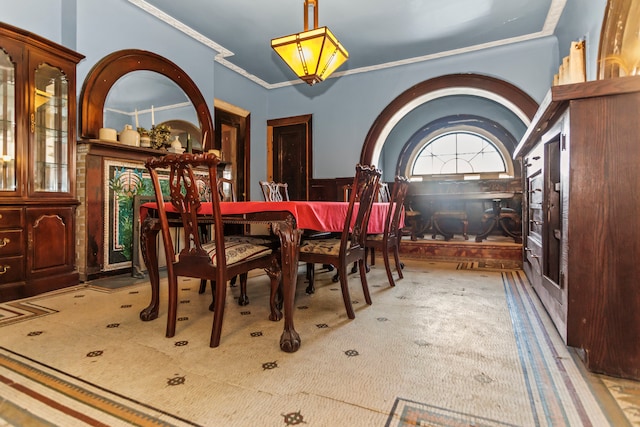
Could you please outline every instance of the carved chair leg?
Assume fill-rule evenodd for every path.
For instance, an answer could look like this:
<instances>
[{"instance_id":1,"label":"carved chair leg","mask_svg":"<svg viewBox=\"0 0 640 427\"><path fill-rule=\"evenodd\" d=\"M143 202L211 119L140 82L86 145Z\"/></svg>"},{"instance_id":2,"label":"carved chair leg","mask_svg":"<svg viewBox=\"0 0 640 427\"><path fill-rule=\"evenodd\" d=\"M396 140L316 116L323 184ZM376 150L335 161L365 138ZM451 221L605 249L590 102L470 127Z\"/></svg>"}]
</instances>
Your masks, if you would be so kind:
<instances>
[{"instance_id":1,"label":"carved chair leg","mask_svg":"<svg viewBox=\"0 0 640 427\"><path fill-rule=\"evenodd\" d=\"M207 280L203 279L201 279L200 285L198 293L200 294L204 294L206 290Z\"/></svg>"},{"instance_id":2,"label":"carved chair leg","mask_svg":"<svg viewBox=\"0 0 640 427\"><path fill-rule=\"evenodd\" d=\"M367 275L366 276L367 271L365 259L361 259L363 260L358 261L360 273L361 282L365 300L368 305L372 305L372 302L368 286Z\"/></svg>"},{"instance_id":3,"label":"carved chair leg","mask_svg":"<svg viewBox=\"0 0 640 427\"><path fill-rule=\"evenodd\" d=\"M215 310L216 288L216 282L212 280L211 281L211 288L212 298L212 302L210 303L209 310L213 312Z\"/></svg>"},{"instance_id":4,"label":"carved chair leg","mask_svg":"<svg viewBox=\"0 0 640 427\"><path fill-rule=\"evenodd\" d=\"M352 273L350 274L355 274L358 270L358 263L356 262L355 261L352 267L350 272ZM368 269L367 270L368 272Z\"/></svg>"},{"instance_id":5,"label":"carved chair leg","mask_svg":"<svg viewBox=\"0 0 640 427\"><path fill-rule=\"evenodd\" d=\"M390 286L395 286L395 282L393 276L392 270L391 269L389 256L388 249L384 248L382 252L382 255L388 280Z\"/></svg>"},{"instance_id":6,"label":"carved chair leg","mask_svg":"<svg viewBox=\"0 0 640 427\"><path fill-rule=\"evenodd\" d=\"M282 306L282 272L278 262L277 258L273 258L271 266L265 270L271 281L270 286L270 312L269 319L272 321L279 321L282 317L282 313L280 309Z\"/></svg>"},{"instance_id":7,"label":"carved chair leg","mask_svg":"<svg viewBox=\"0 0 640 427\"><path fill-rule=\"evenodd\" d=\"M177 307L177 277L173 275L168 277L168 311L167 320L166 337L169 338L174 336L176 327Z\"/></svg>"},{"instance_id":8,"label":"carved chair leg","mask_svg":"<svg viewBox=\"0 0 640 427\"><path fill-rule=\"evenodd\" d=\"M308 270L308 280L309 282L306 291L307 294L311 294L315 293L315 288L314 284L315 276L315 272L313 268L312 268Z\"/></svg>"},{"instance_id":9,"label":"carved chair leg","mask_svg":"<svg viewBox=\"0 0 640 427\"><path fill-rule=\"evenodd\" d=\"M215 289L215 300L214 302L215 306L213 320L212 331L210 343L210 347L215 347L219 346L221 335L222 324L225 306L226 294L226 284L216 284Z\"/></svg>"},{"instance_id":10,"label":"carved chair leg","mask_svg":"<svg viewBox=\"0 0 640 427\"><path fill-rule=\"evenodd\" d=\"M399 249L397 245L395 245L393 249L394 258L395 262L396 269L398 273L399 279L403 279L403 274L402 269L404 268L404 264L400 261L399 254Z\"/></svg>"},{"instance_id":11,"label":"carved chair leg","mask_svg":"<svg viewBox=\"0 0 640 427\"><path fill-rule=\"evenodd\" d=\"M346 265L342 265L338 267L338 273L340 280L343 299L348 318L353 319L355 318L355 314L353 308L350 296L348 285L348 278L346 272Z\"/></svg>"},{"instance_id":12,"label":"carved chair leg","mask_svg":"<svg viewBox=\"0 0 640 427\"><path fill-rule=\"evenodd\" d=\"M249 299L247 293L247 287L248 273L244 273L240 275L240 295L238 299L238 304L241 306L245 306L249 304ZM231 280L235 279L235 277Z\"/></svg>"}]
</instances>

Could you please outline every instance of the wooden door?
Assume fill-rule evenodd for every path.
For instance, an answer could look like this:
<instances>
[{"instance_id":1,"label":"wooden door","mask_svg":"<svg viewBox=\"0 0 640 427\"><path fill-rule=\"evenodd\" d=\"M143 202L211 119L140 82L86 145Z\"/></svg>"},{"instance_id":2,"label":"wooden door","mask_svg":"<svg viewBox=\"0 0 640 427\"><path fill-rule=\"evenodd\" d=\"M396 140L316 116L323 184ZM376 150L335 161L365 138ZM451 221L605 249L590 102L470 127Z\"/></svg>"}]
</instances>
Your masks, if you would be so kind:
<instances>
[{"instance_id":1,"label":"wooden door","mask_svg":"<svg viewBox=\"0 0 640 427\"><path fill-rule=\"evenodd\" d=\"M236 197L238 201L249 200L249 191L250 169L248 166L250 162L249 138L248 134L250 115L244 116L215 107L214 111L215 117L215 136L214 147L221 150L224 164L226 163L222 175L226 178L233 180L234 188L236 192Z\"/></svg>"},{"instance_id":2,"label":"wooden door","mask_svg":"<svg viewBox=\"0 0 640 427\"><path fill-rule=\"evenodd\" d=\"M311 157L311 115L301 116L283 119L269 120L268 125L272 130L272 138L270 174L272 180L278 182L284 182L288 184L288 191L291 200L308 200L308 191L312 168Z\"/></svg>"}]
</instances>

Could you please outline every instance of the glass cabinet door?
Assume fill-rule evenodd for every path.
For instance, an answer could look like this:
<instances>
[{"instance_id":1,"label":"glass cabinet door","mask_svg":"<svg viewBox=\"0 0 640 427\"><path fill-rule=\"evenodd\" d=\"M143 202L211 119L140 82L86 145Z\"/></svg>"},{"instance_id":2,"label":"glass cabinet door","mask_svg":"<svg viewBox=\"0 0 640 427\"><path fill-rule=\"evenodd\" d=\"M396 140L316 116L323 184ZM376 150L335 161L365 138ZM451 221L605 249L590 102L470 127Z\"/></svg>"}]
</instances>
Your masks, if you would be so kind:
<instances>
[{"instance_id":1,"label":"glass cabinet door","mask_svg":"<svg viewBox=\"0 0 640 427\"><path fill-rule=\"evenodd\" d=\"M15 166L16 150L16 122L15 109L16 105L15 90L15 67L7 53L0 48L0 191L16 191L16 170Z\"/></svg>"},{"instance_id":2,"label":"glass cabinet door","mask_svg":"<svg viewBox=\"0 0 640 427\"><path fill-rule=\"evenodd\" d=\"M69 136L68 121L68 81L60 69L52 67L46 64L42 64L35 71L34 108L30 118L30 123L33 140L33 190L40 192L69 192L68 162L69 156L68 140Z\"/></svg>"}]
</instances>

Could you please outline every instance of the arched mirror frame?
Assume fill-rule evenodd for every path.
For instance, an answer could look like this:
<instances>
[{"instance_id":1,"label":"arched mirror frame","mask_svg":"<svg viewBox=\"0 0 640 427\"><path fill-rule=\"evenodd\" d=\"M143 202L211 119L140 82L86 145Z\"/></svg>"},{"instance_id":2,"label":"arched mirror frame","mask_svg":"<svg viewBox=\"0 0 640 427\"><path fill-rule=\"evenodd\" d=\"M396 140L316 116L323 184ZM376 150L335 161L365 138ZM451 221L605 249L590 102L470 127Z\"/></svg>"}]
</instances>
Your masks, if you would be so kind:
<instances>
[{"instance_id":1,"label":"arched mirror frame","mask_svg":"<svg viewBox=\"0 0 640 427\"><path fill-rule=\"evenodd\" d=\"M206 102L197 86L187 74L178 66L164 57L148 51L131 49L114 52L106 56L96 64L89 73L84 83L80 97L80 129L82 138L97 138L99 129L103 127L103 113L104 105L111 87L123 76L133 71L140 70L154 71L165 76L177 84L185 93L192 103L197 115L204 142L203 151L213 147L214 127L212 117Z\"/></svg>"}]
</instances>

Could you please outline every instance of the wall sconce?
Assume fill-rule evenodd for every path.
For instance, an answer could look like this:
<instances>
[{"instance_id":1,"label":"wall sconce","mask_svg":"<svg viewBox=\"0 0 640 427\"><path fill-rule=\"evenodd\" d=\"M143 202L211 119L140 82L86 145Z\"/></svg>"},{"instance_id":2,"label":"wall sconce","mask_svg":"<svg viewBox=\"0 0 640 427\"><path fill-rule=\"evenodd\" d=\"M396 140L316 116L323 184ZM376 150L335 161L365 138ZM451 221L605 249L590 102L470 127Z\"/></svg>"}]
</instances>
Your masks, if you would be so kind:
<instances>
[{"instance_id":1,"label":"wall sconce","mask_svg":"<svg viewBox=\"0 0 640 427\"><path fill-rule=\"evenodd\" d=\"M318 0L304 0L304 32L294 34L277 38L271 40L271 46L276 52L294 72L298 77L310 85L323 81L350 57L345 49L327 27L318 28ZM308 9L311 4L314 10L314 26L313 30L308 30Z\"/></svg>"}]
</instances>

